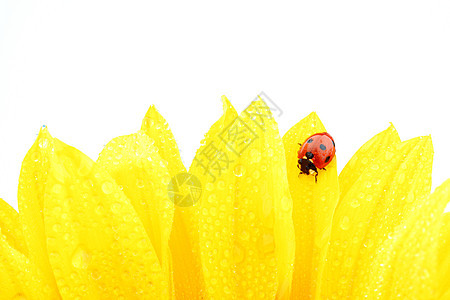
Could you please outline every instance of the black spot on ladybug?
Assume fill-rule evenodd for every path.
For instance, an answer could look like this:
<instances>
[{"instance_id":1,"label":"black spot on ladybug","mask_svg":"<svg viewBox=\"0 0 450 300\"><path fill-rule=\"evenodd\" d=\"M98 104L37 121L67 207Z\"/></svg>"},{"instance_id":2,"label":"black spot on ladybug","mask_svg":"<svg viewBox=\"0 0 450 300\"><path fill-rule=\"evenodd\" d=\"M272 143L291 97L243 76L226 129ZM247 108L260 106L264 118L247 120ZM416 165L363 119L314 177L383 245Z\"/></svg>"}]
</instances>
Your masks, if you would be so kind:
<instances>
[{"instance_id":1,"label":"black spot on ladybug","mask_svg":"<svg viewBox=\"0 0 450 300\"><path fill-rule=\"evenodd\" d=\"M311 152L306 152L306 155L307 159L312 159L314 156L315 155Z\"/></svg>"},{"instance_id":2,"label":"black spot on ladybug","mask_svg":"<svg viewBox=\"0 0 450 300\"><path fill-rule=\"evenodd\" d=\"M308 139L307 143L312 143L313 139L311 138L309 139Z\"/></svg>"},{"instance_id":3,"label":"black spot on ladybug","mask_svg":"<svg viewBox=\"0 0 450 300\"><path fill-rule=\"evenodd\" d=\"M335 147L335 143L333 139L332 141L333 145L333 147Z\"/></svg>"},{"instance_id":4,"label":"black spot on ladybug","mask_svg":"<svg viewBox=\"0 0 450 300\"><path fill-rule=\"evenodd\" d=\"M330 158L330 156L327 156L325 160L325 163L329 162Z\"/></svg>"},{"instance_id":5,"label":"black spot on ladybug","mask_svg":"<svg viewBox=\"0 0 450 300\"><path fill-rule=\"evenodd\" d=\"M320 146L319 146L321 150L326 150L326 146L324 144L320 144Z\"/></svg>"}]
</instances>

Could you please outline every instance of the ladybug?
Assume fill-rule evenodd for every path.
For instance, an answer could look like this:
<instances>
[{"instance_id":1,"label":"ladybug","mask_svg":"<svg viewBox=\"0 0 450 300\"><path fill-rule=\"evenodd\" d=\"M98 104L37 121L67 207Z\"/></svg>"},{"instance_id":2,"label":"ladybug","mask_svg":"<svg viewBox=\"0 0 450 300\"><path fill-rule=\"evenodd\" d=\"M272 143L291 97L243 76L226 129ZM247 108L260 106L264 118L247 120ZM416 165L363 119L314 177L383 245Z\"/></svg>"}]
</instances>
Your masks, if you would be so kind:
<instances>
[{"instance_id":1,"label":"ladybug","mask_svg":"<svg viewBox=\"0 0 450 300\"><path fill-rule=\"evenodd\" d=\"M331 135L326 132L318 133L312 135L306 139L303 145L299 143L301 147L298 153L298 158L299 158L297 167L301 170L299 174L314 175L315 177L315 181L317 184L318 169L326 170L325 168L332 160L335 155L335 144L334 140Z\"/></svg>"}]
</instances>

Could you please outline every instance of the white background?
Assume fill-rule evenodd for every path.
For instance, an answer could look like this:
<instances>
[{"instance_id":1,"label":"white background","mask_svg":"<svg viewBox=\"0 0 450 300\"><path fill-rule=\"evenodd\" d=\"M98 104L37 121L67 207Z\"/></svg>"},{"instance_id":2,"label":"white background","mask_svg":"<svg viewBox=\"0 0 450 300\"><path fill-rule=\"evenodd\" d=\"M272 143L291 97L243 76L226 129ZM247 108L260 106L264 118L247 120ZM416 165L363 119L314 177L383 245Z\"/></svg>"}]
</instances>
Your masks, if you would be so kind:
<instances>
[{"instance_id":1,"label":"white background","mask_svg":"<svg viewBox=\"0 0 450 300\"><path fill-rule=\"evenodd\" d=\"M168 121L180 146L184 163L189 166L199 142L209 127L221 114L220 95L226 94L239 112L260 92L264 91L284 112L277 120L282 134L311 111L316 111L336 141L339 171L364 142L393 122L402 139L431 134L435 150L433 189L450 176L449 108L450 86L450 2L433 0L415 1L330 1L274 2L258 1L184 2L112 1L0 1L0 196L17 208L16 191L22 159L34 141L41 126L47 125L52 135L81 150L95 160L105 144L113 137L136 132L150 104L154 104Z\"/></svg>"}]
</instances>

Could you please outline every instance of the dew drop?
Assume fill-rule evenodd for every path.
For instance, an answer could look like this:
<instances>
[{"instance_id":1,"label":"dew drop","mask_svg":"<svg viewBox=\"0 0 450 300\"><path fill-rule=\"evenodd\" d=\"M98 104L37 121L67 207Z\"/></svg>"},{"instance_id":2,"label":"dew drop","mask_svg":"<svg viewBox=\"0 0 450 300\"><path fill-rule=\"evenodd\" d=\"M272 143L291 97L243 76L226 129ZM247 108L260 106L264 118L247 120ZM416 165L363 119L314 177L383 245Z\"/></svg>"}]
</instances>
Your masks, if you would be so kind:
<instances>
[{"instance_id":1,"label":"dew drop","mask_svg":"<svg viewBox=\"0 0 450 300\"><path fill-rule=\"evenodd\" d=\"M292 202L291 198L290 198L286 196L284 196L281 200L281 206L282 210L287 211L291 210L292 208Z\"/></svg>"},{"instance_id":2,"label":"dew drop","mask_svg":"<svg viewBox=\"0 0 450 300\"><path fill-rule=\"evenodd\" d=\"M228 260L225 258L221 260L221 266L225 268L228 266Z\"/></svg>"},{"instance_id":3,"label":"dew drop","mask_svg":"<svg viewBox=\"0 0 450 300\"><path fill-rule=\"evenodd\" d=\"M54 227L52 227L54 232L59 232L62 228L62 226L58 223L57 223L52 226Z\"/></svg>"},{"instance_id":4,"label":"dew drop","mask_svg":"<svg viewBox=\"0 0 450 300\"><path fill-rule=\"evenodd\" d=\"M208 191L212 191L214 188L214 184L210 182L209 182L205 185L205 189Z\"/></svg>"},{"instance_id":5,"label":"dew drop","mask_svg":"<svg viewBox=\"0 0 450 300\"><path fill-rule=\"evenodd\" d=\"M348 216L343 216L340 222L340 226L342 230L348 230L350 227L350 220Z\"/></svg>"},{"instance_id":6,"label":"dew drop","mask_svg":"<svg viewBox=\"0 0 450 300\"><path fill-rule=\"evenodd\" d=\"M256 149L252 149L250 152L250 159L251 163L259 163L261 160L261 155L260 151Z\"/></svg>"},{"instance_id":7,"label":"dew drop","mask_svg":"<svg viewBox=\"0 0 450 300\"><path fill-rule=\"evenodd\" d=\"M243 230L240 234L240 238L243 240L249 240L250 236L249 232L245 230Z\"/></svg>"},{"instance_id":8,"label":"dew drop","mask_svg":"<svg viewBox=\"0 0 450 300\"><path fill-rule=\"evenodd\" d=\"M273 252L275 248L274 238L273 234L269 233L266 233L262 234L258 241L258 247L261 252L261 253L266 254Z\"/></svg>"},{"instance_id":9,"label":"dew drop","mask_svg":"<svg viewBox=\"0 0 450 300\"><path fill-rule=\"evenodd\" d=\"M399 184L403 184L405 180L405 173L400 173L397 178L398 185Z\"/></svg>"},{"instance_id":10,"label":"dew drop","mask_svg":"<svg viewBox=\"0 0 450 300\"><path fill-rule=\"evenodd\" d=\"M209 211L210 215L214 217L217 215L217 208L215 207L211 207Z\"/></svg>"},{"instance_id":11,"label":"dew drop","mask_svg":"<svg viewBox=\"0 0 450 300\"><path fill-rule=\"evenodd\" d=\"M113 191L113 184L111 182L107 181L102 184L102 191L106 194L111 194Z\"/></svg>"},{"instance_id":12,"label":"dew drop","mask_svg":"<svg viewBox=\"0 0 450 300\"><path fill-rule=\"evenodd\" d=\"M239 245L235 244L234 248L233 249L233 255L234 263L237 264L243 261L245 256L244 251Z\"/></svg>"},{"instance_id":13,"label":"dew drop","mask_svg":"<svg viewBox=\"0 0 450 300\"><path fill-rule=\"evenodd\" d=\"M42 139L39 143L39 147L42 148L46 148L48 145L49 144L48 139L44 138L46 139Z\"/></svg>"},{"instance_id":14,"label":"dew drop","mask_svg":"<svg viewBox=\"0 0 450 300\"><path fill-rule=\"evenodd\" d=\"M74 252L72 256L72 264L75 268L80 269L87 269L88 266L90 262L91 258L88 252L79 246Z\"/></svg>"},{"instance_id":15,"label":"dew drop","mask_svg":"<svg viewBox=\"0 0 450 300\"><path fill-rule=\"evenodd\" d=\"M111 207L111 211L116 214L119 214L121 211L120 212L121 208L121 204L118 202L116 202L112 204Z\"/></svg>"},{"instance_id":16,"label":"dew drop","mask_svg":"<svg viewBox=\"0 0 450 300\"><path fill-rule=\"evenodd\" d=\"M341 277L340 281L339 279L340 284L345 285L348 281L349 280L345 277Z\"/></svg>"},{"instance_id":17,"label":"dew drop","mask_svg":"<svg viewBox=\"0 0 450 300\"><path fill-rule=\"evenodd\" d=\"M385 154L385 158L387 161L392 159L394 155L394 153L390 151L387 151Z\"/></svg>"},{"instance_id":18,"label":"dew drop","mask_svg":"<svg viewBox=\"0 0 450 300\"><path fill-rule=\"evenodd\" d=\"M373 246L373 241L370 239L366 239L368 240L364 243L364 247L369 248Z\"/></svg>"},{"instance_id":19,"label":"dew drop","mask_svg":"<svg viewBox=\"0 0 450 300\"><path fill-rule=\"evenodd\" d=\"M408 193L408 194L405 200L407 203L411 203L414 202L415 198L413 193Z\"/></svg>"},{"instance_id":20,"label":"dew drop","mask_svg":"<svg viewBox=\"0 0 450 300\"><path fill-rule=\"evenodd\" d=\"M217 182L217 186L219 190L224 190L225 188L225 182L222 180L221 180Z\"/></svg>"},{"instance_id":21,"label":"dew drop","mask_svg":"<svg viewBox=\"0 0 450 300\"><path fill-rule=\"evenodd\" d=\"M236 165L233 171L233 173L236 175L234 176L240 177L244 175L245 173L245 167L243 165L239 164L237 165Z\"/></svg>"},{"instance_id":22,"label":"dew drop","mask_svg":"<svg viewBox=\"0 0 450 300\"><path fill-rule=\"evenodd\" d=\"M61 193L63 188L61 184L54 184L52 188L52 192L56 194L57 194Z\"/></svg>"},{"instance_id":23,"label":"dew drop","mask_svg":"<svg viewBox=\"0 0 450 300\"><path fill-rule=\"evenodd\" d=\"M350 202L350 206L354 208L356 208L360 206L360 205L359 201L355 198Z\"/></svg>"},{"instance_id":24,"label":"dew drop","mask_svg":"<svg viewBox=\"0 0 450 300\"><path fill-rule=\"evenodd\" d=\"M233 293L232 292L229 286L224 286L223 289L224 292L229 295L229 294Z\"/></svg>"},{"instance_id":25,"label":"dew drop","mask_svg":"<svg viewBox=\"0 0 450 300\"><path fill-rule=\"evenodd\" d=\"M36 152L32 152L31 157L32 160L36 162L38 162L40 157L40 156L39 152L35 151Z\"/></svg>"},{"instance_id":26,"label":"dew drop","mask_svg":"<svg viewBox=\"0 0 450 300\"><path fill-rule=\"evenodd\" d=\"M25 300L27 299L25 295L21 293L19 293L15 295L12 299L13 300Z\"/></svg>"},{"instance_id":27,"label":"dew drop","mask_svg":"<svg viewBox=\"0 0 450 300\"><path fill-rule=\"evenodd\" d=\"M139 188L144 188L145 185L144 180L143 180L139 178L136 180L136 186Z\"/></svg>"}]
</instances>

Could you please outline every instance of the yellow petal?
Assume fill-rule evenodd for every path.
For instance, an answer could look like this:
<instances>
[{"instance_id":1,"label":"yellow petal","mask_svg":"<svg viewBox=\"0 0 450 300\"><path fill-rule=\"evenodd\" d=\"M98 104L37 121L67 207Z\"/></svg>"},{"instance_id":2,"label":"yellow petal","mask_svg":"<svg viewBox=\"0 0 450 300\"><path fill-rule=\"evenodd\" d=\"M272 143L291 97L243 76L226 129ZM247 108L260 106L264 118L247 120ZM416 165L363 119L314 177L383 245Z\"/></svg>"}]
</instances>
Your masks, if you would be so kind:
<instances>
[{"instance_id":1,"label":"yellow petal","mask_svg":"<svg viewBox=\"0 0 450 300\"><path fill-rule=\"evenodd\" d=\"M282 144L276 124L267 106L261 100L253 102L239 117L226 109L222 118L213 125L197 154L191 167L190 172L201 178L204 188L200 202L196 206L198 213L199 244L206 285L207 297L215 299L244 299L249 298L274 299L278 290L280 299L289 296L294 250L292 214L292 206L285 174L285 162Z\"/></svg>"},{"instance_id":2,"label":"yellow petal","mask_svg":"<svg viewBox=\"0 0 450 300\"><path fill-rule=\"evenodd\" d=\"M192 220L192 209L188 207L181 207L176 205L175 209L172 229L169 244L172 253L173 269L173 277L176 299L201 299L204 292L204 282L198 252L195 247L198 243L198 236L194 234L189 234L193 232ZM159 113L154 106L151 106L143 120L141 130L152 139L162 159L166 161L172 182L178 182L178 176L182 177L188 174L182 162L178 148L172 133L165 119Z\"/></svg>"},{"instance_id":3,"label":"yellow petal","mask_svg":"<svg viewBox=\"0 0 450 300\"><path fill-rule=\"evenodd\" d=\"M440 233L438 253L437 262L438 267L439 267L437 275L438 281L438 295L441 295L441 299L450 299L450 297L447 298L444 297L446 292L450 296L450 212L443 214L442 223Z\"/></svg>"},{"instance_id":4,"label":"yellow petal","mask_svg":"<svg viewBox=\"0 0 450 300\"><path fill-rule=\"evenodd\" d=\"M327 251L327 246L331 230L331 224L334 210L337 204L339 193L338 180L336 166L336 156L326 168L326 171L319 170L318 182L315 183L314 176L300 175L297 165L298 158L297 154L299 147L298 143L303 143L306 138L315 133L325 132L325 128L315 113L312 113L292 127L283 137L287 168L287 174L291 196L293 201L293 215L295 230L296 248L293 283L291 299L308 298L314 298L317 281L322 271L324 259Z\"/></svg>"},{"instance_id":5,"label":"yellow petal","mask_svg":"<svg viewBox=\"0 0 450 300\"><path fill-rule=\"evenodd\" d=\"M366 168L370 167L372 163L379 154L382 151L387 159L395 155L393 148L396 144L400 143L400 139L397 132L392 124L387 129L377 134L363 145L359 149L348 162L339 175L340 198L343 199L349 190Z\"/></svg>"},{"instance_id":6,"label":"yellow petal","mask_svg":"<svg viewBox=\"0 0 450 300\"><path fill-rule=\"evenodd\" d=\"M165 299L169 297L169 283L164 277L154 249L142 223L129 200L106 171L78 150L54 139L54 154L51 158L45 193L44 218L49 257L61 295L66 299L74 299L78 297L85 299L142 299L146 298Z\"/></svg>"},{"instance_id":7,"label":"yellow petal","mask_svg":"<svg viewBox=\"0 0 450 300\"><path fill-rule=\"evenodd\" d=\"M49 133L46 127L42 127L35 142L26 155L23 162L19 179L18 198L19 216L28 250L28 256L31 262L35 264L42 273L43 281L49 284L49 289L55 293L53 298L59 297L56 283L46 250L46 238L43 217L45 188L47 183L47 171L50 167L50 162L53 155L54 142L53 138Z\"/></svg>"},{"instance_id":8,"label":"yellow petal","mask_svg":"<svg viewBox=\"0 0 450 300\"><path fill-rule=\"evenodd\" d=\"M230 167L224 170L217 169L209 169L209 164L210 150L213 156L216 155L214 149L219 146L221 141L218 136L224 129L227 126L235 120L237 113L226 98L222 96L224 112L220 119L212 125L210 129L205 135L205 139L201 141L201 145L197 152L189 169L189 173L198 178L201 183L202 193L200 198L194 206L190 207L185 207L183 211L187 218L186 222L191 225L189 232L191 239L193 248L200 258L205 287L205 296L208 298L226 299L227 298L232 299L235 297L234 286L234 276L228 263L221 267L220 258L226 255L231 258L234 256L233 247L233 222L234 214L233 210L234 196L234 179L230 176L224 176L222 171L226 172L230 172ZM208 231L209 225L203 223L209 212L207 205L210 206L218 206L220 201L220 211L216 207L212 208L216 215L214 224L211 217L208 219L213 227L217 223L221 225L221 230L217 234L212 231ZM220 182L221 193L213 194L215 187L213 181ZM218 270L213 268L221 268L220 279ZM219 175L221 176L221 180L216 180ZM216 239L210 239L211 234ZM223 151L224 146L222 145L220 151ZM209 258L211 251L213 255Z\"/></svg>"},{"instance_id":9,"label":"yellow petal","mask_svg":"<svg viewBox=\"0 0 450 300\"><path fill-rule=\"evenodd\" d=\"M23 234L22 227L19 220L19 215L15 209L10 206L10 205L0 198L0 227L4 236L5 236L7 242L14 248L19 251L26 256L28 255L28 251L25 240Z\"/></svg>"},{"instance_id":10,"label":"yellow petal","mask_svg":"<svg viewBox=\"0 0 450 300\"><path fill-rule=\"evenodd\" d=\"M142 122L141 130L151 138L151 143L157 148L162 159L166 161L170 174L173 176L178 173L186 170L181 160L180 153L172 132L169 127L166 121L152 104L148 110Z\"/></svg>"},{"instance_id":11,"label":"yellow petal","mask_svg":"<svg viewBox=\"0 0 450 300\"><path fill-rule=\"evenodd\" d=\"M45 282L45 277L43 277L34 263L30 262L28 258L22 253L10 245L0 229L0 299L38 299L42 300L49 299L58 299L54 291L51 291L49 282Z\"/></svg>"},{"instance_id":12,"label":"yellow petal","mask_svg":"<svg viewBox=\"0 0 450 300\"><path fill-rule=\"evenodd\" d=\"M168 243L172 226L174 209L173 204L169 199L167 191L167 187L170 177L166 166L158 153L158 149L153 146L149 137L141 132L129 135L118 137L109 142L105 147L101 153L98 160L98 165L106 169L121 188L130 201L140 218L155 250L164 272L167 281L172 281L170 267L170 252Z\"/></svg>"},{"instance_id":13,"label":"yellow petal","mask_svg":"<svg viewBox=\"0 0 450 300\"><path fill-rule=\"evenodd\" d=\"M393 150L396 155L387 157L383 151L374 159L371 165L364 170L350 189L340 201L334 215L331 239L324 276L322 280L323 287L320 295L325 298L333 295L339 298L350 297L352 289L367 284L366 271L367 267L371 262L380 245L388 238L405 217L409 216L415 204L425 199L430 192L430 179L433 152L430 137L420 137L395 145Z\"/></svg>"},{"instance_id":14,"label":"yellow petal","mask_svg":"<svg viewBox=\"0 0 450 300\"><path fill-rule=\"evenodd\" d=\"M386 238L372 258L370 264L363 266L364 272L365 284L360 284L361 290L357 289L354 293L354 297L374 294L379 295L383 299L436 299L436 288L439 284L436 280L437 260L436 256L438 244L437 239L442 222L442 213L450 199L450 180L447 180L426 199L416 199L417 203L415 209L409 217L405 219L400 226L396 227L394 232ZM378 278L378 280L369 280L369 278Z\"/></svg>"}]
</instances>

